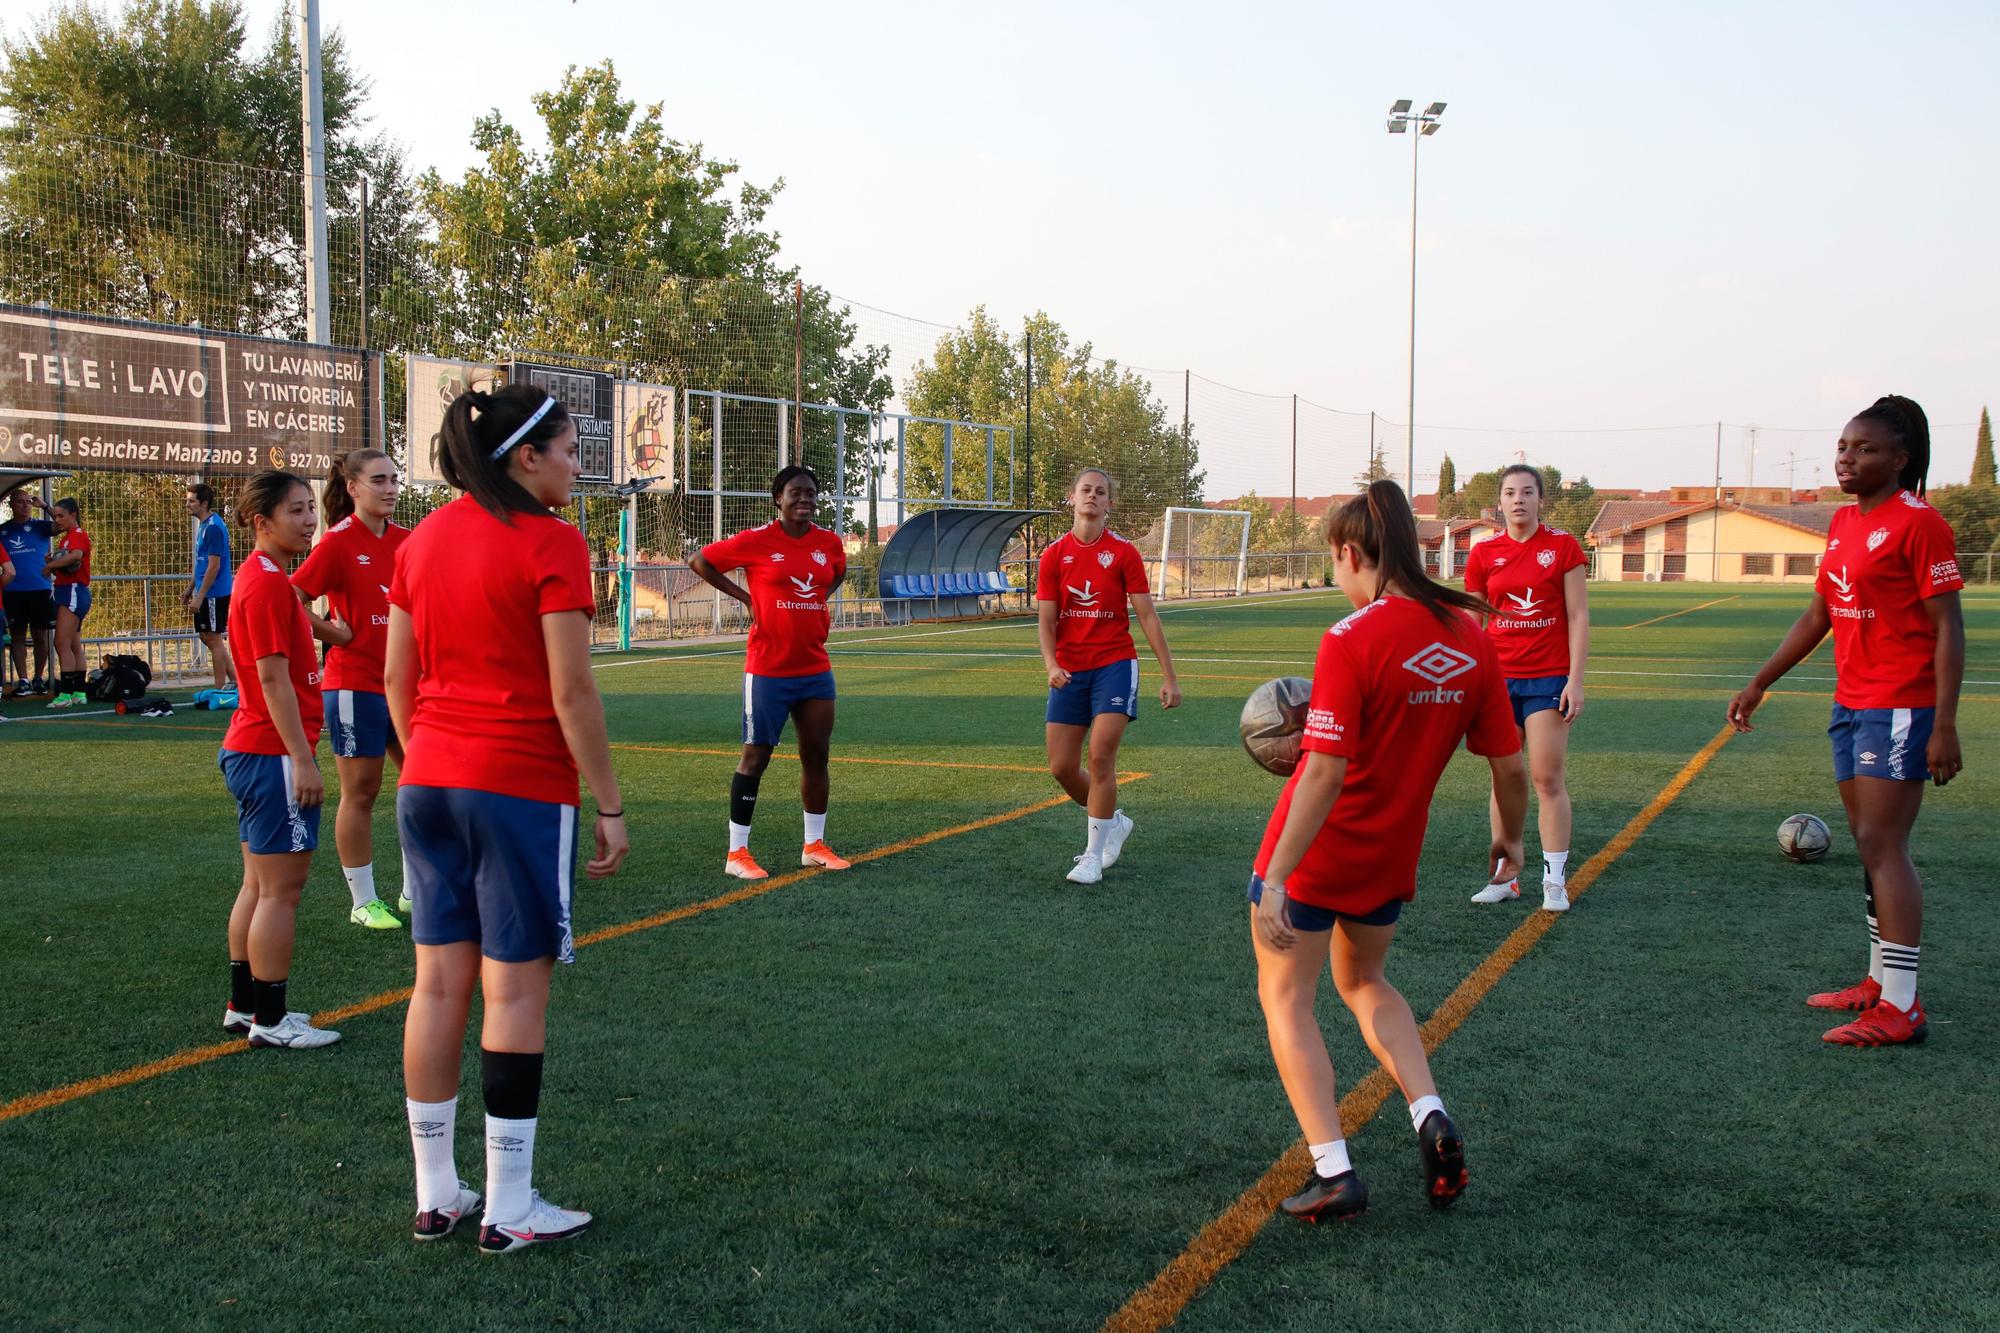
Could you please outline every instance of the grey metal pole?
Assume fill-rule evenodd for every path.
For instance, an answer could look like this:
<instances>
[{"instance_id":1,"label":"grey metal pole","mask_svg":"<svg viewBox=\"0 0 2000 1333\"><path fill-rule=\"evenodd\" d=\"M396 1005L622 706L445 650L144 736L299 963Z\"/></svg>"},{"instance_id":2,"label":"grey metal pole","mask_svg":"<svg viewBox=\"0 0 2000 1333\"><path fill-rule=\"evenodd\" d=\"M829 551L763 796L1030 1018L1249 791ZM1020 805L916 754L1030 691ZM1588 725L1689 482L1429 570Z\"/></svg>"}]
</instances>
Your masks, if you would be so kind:
<instances>
[{"instance_id":1,"label":"grey metal pole","mask_svg":"<svg viewBox=\"0 0 2000 1333\"><path fill-rule=\"evenodd\" d=\"M359 330L358 345L365 350L369 345L368 274L369 244L369 180L365 175L360 178L359 211Z\"/></svg>"},{"instance_id":2,"label":"grey metal pole","mask_svg":"<svg viewBox=\"0 0 2000 1333\"><path fill-rule=\"evenodd\" d=\"M1715 467L1715 531L1719 534L1720 530L1722 497L1721 456L1722 424L1718 421L1716 428ZM1712 582L1719 581L1719 540L1712 540Z\"/></svg>"},{"instance_id":3,"label":"grey metal pole","mask_svg":"<svg viewBox=\"0 0 2000 1333\"><path fill-rule=\"evenodd\" d=\"M1419 124L1413 127L1411 238L1411 257L1407 423L1406 430L1406 480L1413 498L1415 493L1414 472L1414 420L1417 293L1417 263L1418 153L1423 127Z\"/></svg>"},{"instance_id":4,"label":"grey metal pole","mask_svg":"<svg viewBox=\"0 0 2000 1333\"><path fill-rule=\"evenodd\" d=\"M302 108L304 155L306 299L306 330L309 341L323 344L331 342L325 206L325 162L321 54L318 0L303 0L299 13L302 72Z\"/></svg>"}]
</instances>

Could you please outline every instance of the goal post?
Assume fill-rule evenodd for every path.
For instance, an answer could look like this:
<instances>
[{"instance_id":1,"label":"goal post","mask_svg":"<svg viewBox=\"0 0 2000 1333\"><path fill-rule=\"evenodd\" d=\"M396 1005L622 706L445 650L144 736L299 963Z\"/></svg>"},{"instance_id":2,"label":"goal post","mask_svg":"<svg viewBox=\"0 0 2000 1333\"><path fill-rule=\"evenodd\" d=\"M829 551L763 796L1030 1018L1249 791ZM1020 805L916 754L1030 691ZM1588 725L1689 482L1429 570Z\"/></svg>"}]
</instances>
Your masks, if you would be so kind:
<instances>
[{"instance_id":1,"label":"goal post","mask_svg":"<svg viewBox=\"0 0 2000 1333\"><path fill-rule=\"evenodd\" d=\"M1161 598L1241 595L1244 589L1252 514L1248 511L1182 507L1169 507L1162 514L1155 594Z\"/></svg>"}]
</instances>

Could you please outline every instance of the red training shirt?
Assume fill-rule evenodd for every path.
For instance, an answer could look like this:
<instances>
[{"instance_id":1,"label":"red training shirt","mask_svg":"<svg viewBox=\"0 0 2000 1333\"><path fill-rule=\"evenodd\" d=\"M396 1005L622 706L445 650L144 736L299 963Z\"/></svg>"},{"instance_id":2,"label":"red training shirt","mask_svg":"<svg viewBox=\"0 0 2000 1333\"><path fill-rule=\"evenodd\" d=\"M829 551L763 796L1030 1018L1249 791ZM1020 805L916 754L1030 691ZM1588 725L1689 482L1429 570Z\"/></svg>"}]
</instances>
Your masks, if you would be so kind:
<instances>
[{"instance_id":1,"label":"red training shirt","mask_svg":"<svg viewBox=\"0 0 2000 1333\"><path fill-rule=\"evenodd\" d=\"M1285 886L1288 895L1308 904L1355 914L1371 912L1393 899L1414 899L1417 867L1436 783L1462 737L1475 755L1504 756L1522 747L1493 645L1469 616L1453 610L1449 627L1413 600L1391 595L1369 604L1332 627L1322 639L1315 666L1302 749L1348 757L1344 784L1323 827ZM1303 764L1286 785L1269 821L1253 868L1264 876L1288 815Z\"/></svg>"},{"instance_id":2,"label":"red training shirt","mask_svg":"<svg viewBox=\"0 0 2000 1333\"><path fill-rule=\"evenodd\" d=\"M1948 522L1922 498L1904 489L1866 515L1855 503L1835 512L1815 588L1828 607L1835 646L1836 703L1855 709L1935 707L1935 633L1923 601L1963 588L1963 581L1956 559L1955 536Z\"/></svg>"},{"instance_id":3,"label":"red training shirt","mask_svg":"<svg viewBox=\"0 0 2000 1333\"><path fill-rule=\"evenodd\" d=\"M1083 543L1071 531L1046 548L1038 563L1037 600L1057 602L1058 612L1055 635L1057 665L1067 672L1080 672L1137 657L1128 621L1130 595L1151 593L1144 560L1129 541L1107 529L1093 542Z\"/></svg>"},{"instance_id":4,"label":"red training shirt","mask_svg":"<svg viewBox=\"0 0 2000 1333\"><path fill-rule=\"evenodd\" d=\"M1524 541L1516 541L1504 531L1471 547L1464 573L1464 587L1494 605L1501 614L1488 619L1487 627L1506 679L1530 679L1566 675L1570 670L1567 611L1563 580L1569 570L1586 565L1586 558L1578 542L1566 532L1541 525Z\"/></svg>"},{"instance_id":5,"label":"red training shirt","mask_svg":"<svg viewBox=\"0 0 2000 1333\"><path fill-rule=\"evenodd\" d=\"M412 618L418 671L415 708L400 781L404 785L478 790L555 804L577 805L579 775L554 710L542 617L554 612L595 612L586 541L578 530L553 514L513 512L506 523L463 495L425 517L400 546L389 600Z\"/></svg>"},{"instance_id":6,"label":"red training shirt","mask_svg":"<svg viewBox=\"0 0 2000 1333\"><path fill-rule=\"evenodd\" d=\"M328 649L323 689L382 693L389 607L389 588L395 572L395 554L411 531L391 522L379 538L356 516L351 514L329 529L293 576L292 583L309 597L327 596L331 610L355 631L350 643Z\"/></svg>"},{"instance_id":7,"label":"red training shirt","mask_svg":"<svg viewBox=\"0 0 2000 1333\"><path fill-rule=\"evenodd\" d=\"M82 552L82 559L79 565L56 573L51 577L54 588L78 584L88 585L90 581L92 542L82 528L75 528L64 534L58 545L58 553L73 551Z\"/></svg>"},{"instance_id":8,"label":"red training shirt","mask_svg":"<svg viewBox=\"0 0 2000 1333\"><path fill-rule=\"evenodd\" d=\"M746 672L755 676L790 677L817 674L831 670L825 645L830 625L827 591L846 571L846 556L837 536L815 523L800 537L789 537L777 519L703 547L702 555L717 571L746 570L753 620L746 651Z\"/></svg>"},{"instance_id":9,"label":"red training shirt","mask_svg":"<svg viewBox=\"0 0 2000 1333\"><path fill-rule=\"evenodd\" d=\"M309 621L280 565L255 549L236 571L227 625L229 649L237 667L239 700L222 743L224 749L247 754L286 755L286 746L271 718L256 664L267 656L284 656L308 747L316 746L322 728L323 708L318 659Z\"/></svg>"}]
</instances>

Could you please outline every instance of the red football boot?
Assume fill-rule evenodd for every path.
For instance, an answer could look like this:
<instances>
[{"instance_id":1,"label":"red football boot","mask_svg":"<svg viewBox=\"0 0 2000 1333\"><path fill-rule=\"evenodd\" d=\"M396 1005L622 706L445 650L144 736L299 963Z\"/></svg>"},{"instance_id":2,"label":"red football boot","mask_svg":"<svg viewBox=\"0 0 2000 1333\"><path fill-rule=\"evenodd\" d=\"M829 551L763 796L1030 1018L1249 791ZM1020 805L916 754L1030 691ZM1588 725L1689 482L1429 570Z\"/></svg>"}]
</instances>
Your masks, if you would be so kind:
<instances>
[{"instance_id":1,"label":"red football boot","mask_svg":"<svg viewBox=\"0 0 2000 1333\"><path fill-rule=\"evenodd\" d=\"M1922 1042L1927 1034L1927 1017L1919 1000L1907 1013L1886 1002L1878 1002L1855 1019L1824 1034L1823 1040L1829 1043L1852 1046L1871 1047Z\"/></svg>"},{"instance_id":2,"label":"red football boot","mask_svg":"<svg viewBox=\"0 0 2000 1333\"><path fill-rule=\"evenodd\" d=\"M1873 1007L1881 1000L1881 985L1871 976L1853 986L1841 990L1817 993L1809 996L1805 1002L1809 1007L1832 1010L1864 1011Z\"/></svg>"}]
</instances>

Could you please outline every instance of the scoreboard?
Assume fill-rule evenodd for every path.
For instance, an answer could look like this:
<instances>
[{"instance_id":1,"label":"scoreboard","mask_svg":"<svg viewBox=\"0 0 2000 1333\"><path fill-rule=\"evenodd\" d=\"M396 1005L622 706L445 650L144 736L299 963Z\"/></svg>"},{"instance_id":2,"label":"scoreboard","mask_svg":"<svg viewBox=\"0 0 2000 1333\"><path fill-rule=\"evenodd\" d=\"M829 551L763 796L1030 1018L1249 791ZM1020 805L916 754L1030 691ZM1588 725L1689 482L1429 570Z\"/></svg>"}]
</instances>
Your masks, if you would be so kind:
<instances>
[{"instance_id":1,"label":"scoreboard","mask_svg":"<svg viewBox=\"0 0 2000 1333\"><path fill-rule=\"evenodd\" d=\"M508 367L509 383L525 383L546 392L565 408L576 424L581 468L579 483L612 484L616 434L615 411L615 379L608 373L515 359Z\"/></svg>"}]
</instances>

